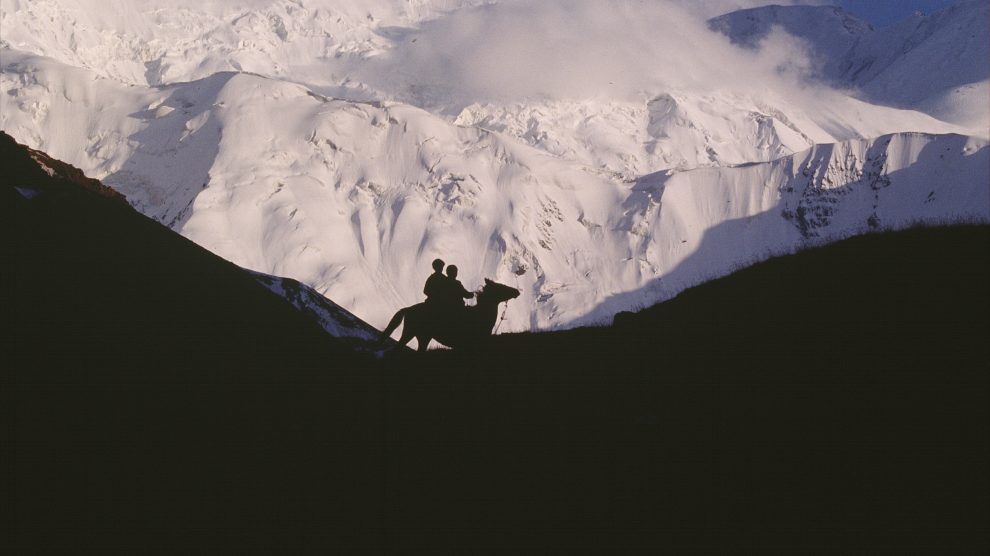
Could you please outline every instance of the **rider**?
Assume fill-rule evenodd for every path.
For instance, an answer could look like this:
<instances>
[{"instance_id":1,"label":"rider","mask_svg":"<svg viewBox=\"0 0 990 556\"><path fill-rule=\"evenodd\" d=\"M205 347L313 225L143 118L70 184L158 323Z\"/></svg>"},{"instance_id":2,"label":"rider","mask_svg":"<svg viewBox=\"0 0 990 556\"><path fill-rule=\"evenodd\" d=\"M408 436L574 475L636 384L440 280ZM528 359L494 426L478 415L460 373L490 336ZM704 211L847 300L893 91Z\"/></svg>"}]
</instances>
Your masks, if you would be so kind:
<instances>
[{"instance_id":1,"label":"rider","mask_svg":"<svg viewBox=\"0 0 990 556\"><path fill-rule=\"evenodd\" d=\"M443 260L438 258L433 261L432 266L435 272L429 276L424 286L423 292L427 297L426 302L432 304L442 303L443 293L448 278L444 276L443 271L445 264Z\"/></svg>"},{"instance_id":2,"label":"rider","mask_svg":"<svg viewBox=\"0 0 990 556\"><path fill-rule=\"evenodd\" d=\"M446 270L447 278L444 289L443 298L444 304L448 305L452 308L463 309L464 305L464 299L468 299L474 297L474 293L467 290L457 278L458 272L458 268L454 265L449 265Z\"/></svg>"},{"instance_id":3,"label":"rider","mask_svg":"<svg viewBox=\"0 0 990 556\"><path fill-rule=\"evenodd\" d=\"M467 311L463 300L474 297L474 293L468 291L458 279L458 268L454 265L448 265L446 269L446 275L440 301L437 305L437 309L435 325L440 333L445 335L448 339L457 338L468 332L469 319L466 319Z\"/></svg>"}]
</instances>

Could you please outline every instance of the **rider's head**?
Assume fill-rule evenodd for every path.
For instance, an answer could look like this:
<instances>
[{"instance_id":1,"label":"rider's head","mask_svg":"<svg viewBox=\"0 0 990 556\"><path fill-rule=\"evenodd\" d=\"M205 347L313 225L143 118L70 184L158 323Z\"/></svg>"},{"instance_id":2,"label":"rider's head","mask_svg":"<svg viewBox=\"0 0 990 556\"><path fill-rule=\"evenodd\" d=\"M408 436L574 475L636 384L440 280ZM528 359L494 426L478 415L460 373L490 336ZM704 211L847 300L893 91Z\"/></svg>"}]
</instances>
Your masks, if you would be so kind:
<instances>
[{"instance_id":1,"label":"rider's head","mask_svg":"<svg viewBox=\"0 0 990 556\"><path fill-rule=\"evenodd\" d=\"M458 268L454 265L448 265L447 268L446 272L448 277L452 278L456 278L458 273Z\"/></svg>"},{"instance_id":2,"label":"rider's head","mask_svg":"<svg viewBox=\"0 0 990 556\"><path fill-rule=\"evenodd\" d=\"M433 269L437 272L442 272L443 269L445 264L444 261L438 258L433 261L432 264Z\"/></svg>"}]
</instances>

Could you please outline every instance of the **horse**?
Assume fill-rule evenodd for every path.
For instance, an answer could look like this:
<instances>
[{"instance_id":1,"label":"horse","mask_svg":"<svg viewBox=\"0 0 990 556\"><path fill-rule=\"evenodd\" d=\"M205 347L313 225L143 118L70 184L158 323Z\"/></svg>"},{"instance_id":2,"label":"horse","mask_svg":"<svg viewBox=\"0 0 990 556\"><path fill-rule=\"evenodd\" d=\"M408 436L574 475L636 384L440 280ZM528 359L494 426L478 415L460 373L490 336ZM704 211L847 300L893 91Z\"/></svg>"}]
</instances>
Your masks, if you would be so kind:
<instances>
[{"instance_id":1,"label":"horse","mask_svg":"<svg viewBox=\"0 0 990 556\"><path fill-rule=\"evenodd\" d=\"M491 334L496 322L499 304L518 297L520 293L518 289L498 283L486 278L484 287L477 295L477 305L466 307L457 314L447 315L437 315L438 311L424 302L401 309L395 314L382 334L383 341L404 322L404 326L399 341L399 345L405 345L414 337L418 340L418 352L425 352L431 339L435 339L442 344L452 348L464 347L478 341Z\"/></svg>"}]
</instances>

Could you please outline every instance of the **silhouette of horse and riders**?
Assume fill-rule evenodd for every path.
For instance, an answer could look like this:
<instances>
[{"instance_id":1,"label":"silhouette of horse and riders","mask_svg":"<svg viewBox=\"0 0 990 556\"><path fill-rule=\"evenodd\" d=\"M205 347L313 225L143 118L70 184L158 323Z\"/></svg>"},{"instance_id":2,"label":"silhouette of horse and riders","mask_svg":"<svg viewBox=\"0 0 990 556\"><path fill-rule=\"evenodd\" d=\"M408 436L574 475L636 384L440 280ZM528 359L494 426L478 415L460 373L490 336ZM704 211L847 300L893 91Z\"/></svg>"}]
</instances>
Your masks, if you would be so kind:
<instances>
[{"instance_id":1,"label":"silhouette of horse and riders","mask_svg":"<svg viewBox=\"0 0 990 556\"><path fill-rule=\"evenodd\" d=\"M427 301L398 310L383 332L382 339L388 338L403 323L403 327L398 345L406 345L414 337L418 340L418 352L425 352L431 339L453 348L463 348L482 340L491 334L496 323L499 304L518 297L520 293L518 289L486 279L483 288L476 293L468 291L457 278L458 270L455 265L448 265L444 274L445 261L436 258L432 264L434 271L427 279L423 290ZM476 297L476 305L466 306L464 300Z\"/></svg>"}]
</instances>

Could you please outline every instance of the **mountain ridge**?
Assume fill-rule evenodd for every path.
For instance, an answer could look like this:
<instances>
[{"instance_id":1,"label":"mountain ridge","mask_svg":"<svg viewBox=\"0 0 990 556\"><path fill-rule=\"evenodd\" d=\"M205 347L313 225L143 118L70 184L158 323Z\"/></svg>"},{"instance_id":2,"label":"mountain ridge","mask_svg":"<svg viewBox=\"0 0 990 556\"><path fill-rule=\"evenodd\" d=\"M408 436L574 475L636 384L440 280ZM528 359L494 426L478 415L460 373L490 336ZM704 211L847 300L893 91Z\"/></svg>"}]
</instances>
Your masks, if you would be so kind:
<instances>
[{"instance_id":1,"label":"mountain ridge","mask_svg":"<svg viewBox=\"0 0 990 556\"><path fill-rule=\"evenodd\" d=\"M990 66L984 62L990 57L990 44L984 32L990 22L990 7L979 0L964 0L929 15L914 14L886 28L876 29L836 7L818 6L772 6L737 11L708 20L709 27L728 36L733 43L755 49L777 25L807 43L817 60L820 77L834 85L856 91L862 98L891 106L919 109L942 119L965 125L982 134L990 124L990 112L984 103L990 79ZM825 21L834 28L822 30L814 21ZM808 18L809 14L833 14L831 18ZM953 107L953 98L970 112L966 115L962 107ZM834 32L839 28L845 29L847 33Z\"/></svg>"}]
</instances>

